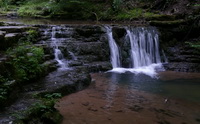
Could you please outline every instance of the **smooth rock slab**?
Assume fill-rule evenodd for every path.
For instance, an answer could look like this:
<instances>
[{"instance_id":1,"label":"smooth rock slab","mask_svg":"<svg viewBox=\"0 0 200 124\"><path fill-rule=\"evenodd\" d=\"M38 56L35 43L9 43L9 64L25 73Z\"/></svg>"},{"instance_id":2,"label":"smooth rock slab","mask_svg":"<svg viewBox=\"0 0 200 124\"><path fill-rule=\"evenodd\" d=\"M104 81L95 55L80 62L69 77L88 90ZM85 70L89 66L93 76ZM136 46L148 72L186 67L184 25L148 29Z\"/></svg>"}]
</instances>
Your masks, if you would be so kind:
<instances>
[{"instance_id":1,"label":"smooth rock slab","mask_svg":"<svg viewBox=\"0 0 200 124\"><path fill-rule=\"evenodd\" d=\"M24 26L0 26L0 30L5 31L8 33L17 33L21 32L21 33L31 29L38 29L34 27Z\"/></svg>"},{"instance_id":2,"label":"smooth rock slab","mask_svg":"<svg viewBox=\"0 0 200 124\"><path fill-rule=\"evenodd\" d=\"M22 35L23 34L17 33L9 33L5 35L4 38L4 42L1 43L1 47L3 47L0 49L7 49L7 48L12 46L17 43L19 39Z\"/></svg>"}]
</instances>

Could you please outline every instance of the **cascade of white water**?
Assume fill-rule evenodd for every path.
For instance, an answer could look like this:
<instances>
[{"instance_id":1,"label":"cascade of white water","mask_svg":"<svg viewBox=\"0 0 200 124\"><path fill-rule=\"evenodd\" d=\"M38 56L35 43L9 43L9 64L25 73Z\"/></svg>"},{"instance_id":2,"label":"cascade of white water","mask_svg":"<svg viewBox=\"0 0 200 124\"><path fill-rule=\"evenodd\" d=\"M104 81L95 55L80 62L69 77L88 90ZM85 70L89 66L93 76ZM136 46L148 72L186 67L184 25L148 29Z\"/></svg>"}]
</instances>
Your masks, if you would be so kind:
<instances>
[{"instance_id":1,"label":"cascade of white water","mask_svg":"<svg viewBox=\"0 0 200 124\"><path fill-rule=\"evenodd\" d=\"M110 50L111 56L110 55L111 61L113 68L116 68L121 66L120 58L119 49L113 37L112 30L112 28L107 26L106 25L106 29L109 43Z\"/></svg>"},{"instance_id":2,"label":"cascade of white water","mask_svg":"<svg viewBox=\"0 0 200 124\"><path fill-rule=\"evenodd\" d=\"M117 72L119 73L123 73L127 71L135 73L143 73L148 75L152 77L154 77L156 73L155 69L158 68L162 68L161 59L159 51L159 42L158 33L156 29L152 27L148 28L129 28L131 29L126 28L126 32L127 34L125 39L129 39L127 40L131 43L130 44L131 47L129 55L130 54L129 60L130 62L130 68L123 68L121 65L120 58L124 59L123 58L123 56L120 56L119 51L119 49L113 38L112 33L111 27L107 27L106 26L109 43L111 54L111 61L113 68L111 71Z\"/></svg>"},{"instance_id":3,"label":"cascade of white water","mask_svg":"<svg viewBox=\"0 0 200 124\"><path fill-rule=\"evenodd\" d=\"M53 27L52 28L52 33L51 38L52 44L51 44L54 50L54 53L55 59L58 63L58 64L62 70L67 69L67 62L64 58L62 53L58 46L60 45L58 44L61 44L59 39L56 38L56 33L61 33L61 31L60 27L55 27L57 26Z\"/></svg>"},{"instance_id":4,"label":"cascade of white water","mask_svg":"<svg viewBox=\"0 0 200 124\"><path fill-rule=\"evenodd\" d=\"M160 55L159 52L158 35L155 29L150 29L148 30L144 28L134 28L131 30L132 29L127 29L127 36L129 37L131 45L131 52L132 68L136 68L144 66L148 66L154 63L161 63Z\"/></svg>"}]
</instances>

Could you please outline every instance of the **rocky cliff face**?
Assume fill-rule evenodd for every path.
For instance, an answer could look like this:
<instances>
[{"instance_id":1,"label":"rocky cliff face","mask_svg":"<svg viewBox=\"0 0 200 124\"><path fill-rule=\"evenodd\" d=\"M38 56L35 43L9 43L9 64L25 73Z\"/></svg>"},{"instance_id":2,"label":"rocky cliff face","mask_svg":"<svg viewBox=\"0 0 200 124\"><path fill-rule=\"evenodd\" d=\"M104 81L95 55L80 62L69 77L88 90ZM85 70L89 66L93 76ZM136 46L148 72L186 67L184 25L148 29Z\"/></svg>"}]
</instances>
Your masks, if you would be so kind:
<instances>
[{"instance_id":1,"label":"rocky cliff face","mask_svg":"<svg viewBox=\"0 0 200 124\"><path fill-rule=\"evenodd\" d=\"M199 35L200 27L198 19L194 22L190 20L189 20L181 22L176 22L170 21L162 22L162 25L153 24L153 26L155 26L159 29L160 33L160 45L165 51L169 61L167 65L164 67L168 70L186 72L200 72L200 68L199 64L200 60L200 51L199 46L195 46L195 44L199 44L200 39Z\"/></svg>"}]
</instances>

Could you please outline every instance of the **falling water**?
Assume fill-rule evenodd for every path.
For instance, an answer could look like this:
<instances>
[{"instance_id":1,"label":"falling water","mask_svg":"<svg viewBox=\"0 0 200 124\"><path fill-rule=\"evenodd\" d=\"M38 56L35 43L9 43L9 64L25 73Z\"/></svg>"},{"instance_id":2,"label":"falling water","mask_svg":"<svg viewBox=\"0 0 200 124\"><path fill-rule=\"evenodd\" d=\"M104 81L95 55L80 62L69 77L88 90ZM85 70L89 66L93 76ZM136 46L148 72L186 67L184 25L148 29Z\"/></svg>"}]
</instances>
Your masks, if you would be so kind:
<instances>
[{"instance_id":1,"label":"falling water","mask_svg":"<svg viewBox=\"0 0 200 124\"><path fill-rule=\"evenodd\" d=\"M69 51L68 51L70 55L72 58L72 60L77 60L77 58L74 54L73 52Z\"/></svg>"},{"instance_id":2,"label":"falling water","mask_svg":"<svg viewBox=\"0 0 200 124\"><path fill-rule=\"evenodd\" d=\"M124 40L124 42L128 42L125 40L127 39L131 46L129 51L130 56L129 58L130 68L123 68L121 62L120 58L123 58L123 56L120 56L119 51L119 49L113 38L111 28L106 27L109 43L110 48L111 52L111 61L113 68L111 71L121 73L123 73L127 71L135 73L143 73L153 77L156 75L156 68L162 68L161 59L159 51L159 42L158 33L156 29L152 27L148 28L126 28L126 37Z\"/></svg>"},{"instance_id":3,"label":"falling water","mask_svg":"<svg viewBox=\"0 0 200 124\"><path fill-rule=\"evenodd\" d=\"M56 37L56 33L61 33L61 28L59 27L52 27L52 35L51 39L52 43L52 46L54 50L54 53L55 59L58 63L58 65L59 65L61 70L63 70L67 69L67 62L64 58L62 53L58 46L59 46L60 43L61 45L61 41L57 38Z\"/></svg>"},{"instance_id":4,"label":"falling water","mask_svg":"<svg viewBox=\"0 0 200 124\"><path fill-rule=\"evenodd\" d=\"M158 35L155 29L137 28L133 28L132 30L128 29L126 30L127 32L127 36L129 37L131 45L131 53L132 67L135 68L141 67L144 66L148 66L154 63L161 63L161 61L159 51L158 39Z\"/></svg>"},{"instance_id":5,"label":"falling water","mask_svg":"<svg viewBox=\"0 0 200 124\"><path fill-rule=\"evenodd\" d=\"M120 57L119 53L119 49L116 43L115 42L115 41L112 35L113 35L112 32L112 28L110 27L106 27L108 37L110 49L111 51L110 50L111 54L111 58L110 56L111 60L111 61L113 68L116 68L121 66Z\"/></svg>"}]
</instances>

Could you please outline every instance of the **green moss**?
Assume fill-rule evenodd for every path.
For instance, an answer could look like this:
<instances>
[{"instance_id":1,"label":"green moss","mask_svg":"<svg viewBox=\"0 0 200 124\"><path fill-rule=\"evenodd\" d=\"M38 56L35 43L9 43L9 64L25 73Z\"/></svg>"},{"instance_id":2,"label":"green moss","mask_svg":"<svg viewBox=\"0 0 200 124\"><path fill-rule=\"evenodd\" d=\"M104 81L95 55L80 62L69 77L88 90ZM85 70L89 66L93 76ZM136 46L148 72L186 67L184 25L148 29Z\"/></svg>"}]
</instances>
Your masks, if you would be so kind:
<instances>
[{"instance_id":1,"label":"green moss","mask_svg":"<svg viewBox=\"0 0 200 124\"><path fill-rule=\"evenodd\" d=\"M195 42L191 43L193 42L184 42L187 44L191 47L193 48L200 49L200 41Z\"/></svg>"},{"instance_id":2,"label":"green moss","mask_svg":"<svg viewBox=\"0 0 200 124\"><path fill-rule=\"evenodd\" d=\"M117 20L122 20L133 19L142 17L143 13L143 10L139 8L137 8L127 11L121 12L114 18Z\"/></svg>"},{"instance_id":3,"label":"green moss","mask_svg":"<svg viewBox=\"0 0 200 124\"><path fill-rule=\"evenodd\" d=\"M154 26L167 27L173 27L181 25L181 24L185 24L187 22L183 20L174 20L172 21L152 21L151 20L150 25Z\"/></svg>"},{"instance_id":4,"label":"green moss","mask_svg":"<svg viewBox=\"0 0 200 124\"><path fill-rule=\"evenodd\" d=\"M123 10L117 14L114 18L114 19L119 20L126 20L139 19L143 18L149 20L155 19L158 18L162 17L158 14L154 14L156 13L149 12L141 8L134 8L136 9L132 9L127 11L128 10Z\"/></svg>"}]
</instances>

